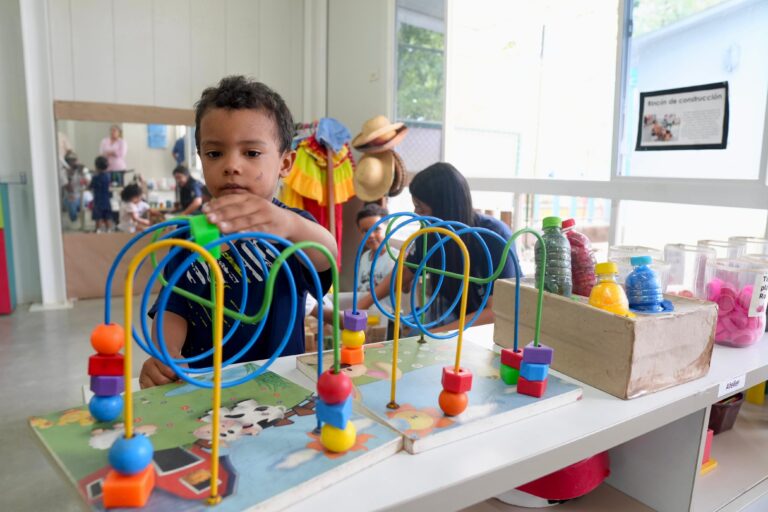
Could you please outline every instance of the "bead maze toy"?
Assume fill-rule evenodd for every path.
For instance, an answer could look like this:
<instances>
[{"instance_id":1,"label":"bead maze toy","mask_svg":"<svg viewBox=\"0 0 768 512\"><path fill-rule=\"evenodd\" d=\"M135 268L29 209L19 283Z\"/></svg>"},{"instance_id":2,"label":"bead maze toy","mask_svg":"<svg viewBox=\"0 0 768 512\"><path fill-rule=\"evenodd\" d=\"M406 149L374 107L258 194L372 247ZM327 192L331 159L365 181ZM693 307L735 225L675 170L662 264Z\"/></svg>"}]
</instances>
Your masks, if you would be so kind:
<instances>
[{"instance_id":1,"label":"bead maze toy","mask_svg":"<svg viewBox=\"0 0 768 512\"><path fill-rule=\"evenodd\" d=\"M320 455L334 461L331 467L313 467L297 481L272 482L264 488L277 487L283 492L343 464L336 457L356 458L362 455L354 452L383 448L370 462L396 452L402 443L394 433L352 411L352 384L348 375L342 371L338 317L333 315L333 363L325 372L320 356L317 361L317 396L267 370L282 353L295 324L298 299L295 280L286 261L294 255L303 265L318 298L323 294L319 275L304 251L313 248L329 260L334 290L338 290L338 271L332 254L320 244L309 242L293 243L273 235L253 232L222 236L202 215L175 219L157 225L135 236L118 254L107 276L104 323L95 327L90 340L97 353L89 358L88 369L94 394L88 406L91 415L78 413L81 427L98 423L112 423L114 441L108 449L109 467L80 481L87 497L94 498L96 487L101 501L92 502L105 508L148 506L152 509L163 509L169 504L151 501L156 484L166 477L170 450L185 449L187 455L206 459L208 468L197 464L194 474L186 474L186 490L165 481L162 496L172 487L178 496L193 495L202 507L201 490L208 492L204 502L211 506L222 503L222 494L232 497L238 465L226 461L247 452L243 435L264 437L261 432L269 426L291 425L279 431L282 437L293 436L291 443L282 438L273 446L260 448L259 456L271 451L285 456L286 472ZM205 425L194 430L197 442L206 441L205 449L173 444L156 451L146 431L137 427L153 400L143 398L146 393L163 405L178 394L189 393L199 402L209 401L208 412L195 421ZM212 321L210 350L196 356L175 358L170 355L163 334L163 314L172 292L208 308ZM288 278L291 306L279 346L263 366L231 367L260 337L273 295L277 277L282 272ZM186 386L175 384L133 394L131 379L134 340L143 351L169 366ZM232 408L222 406L222 391L240 387L262 400L266 390L274 388L301 398L293 408L298 416L315 417L315 422L286 419L286 405L262 406L253 399L235 401ZM151 234L153 240L131 257L125 281L124 328L112 321L110 293L118 265L132 246ZM245 315L248 280L238 246L250 248L266 277L261 305L256 315ZM218 262L224 245L230 249L243 275L241 304L234 310L224 306L224 277ZM210 274L210 297L201 297L177 286L182 275L198 261ZM137 271L149 258L155 267L140 298L140 329L133 326L133 286ZM256 325L255 333L239 353L223 361L223 348L241 323ZM158 278L163 282L156 309L157 330L152 337L146 320L151 289ZM32 425L49 450L56 444L45 429L60 425L62 416L55 420L33 418ZM166 279L162 273L168 263L177 257L185 259ZM182 367L213 355L212 367L196 368ZM233 510L250 506L254 502L227 498ZM239 441L238 450L220 454L230 438ZM92 438L79 431L77 444L91 444ZM359 329L345 331L344 340L358 336ZM159 264L154 254L160 250L169 250ZM63 464L68 473L84 461ZM234 320L224 333L224 316ZM269 268L264 253L275 256ZM347 322L355 329L357 317L353 316ZM338 296L333 294L334 309L338 311ZM302 455L285 451L292 446ZM366 432L358 435L357 428L364 428ZM252 499L247 490L243 499ZM317 322L322 330L322 314ZM258 466L252 460L247 467ZM122 422L113 424L122 415Z\"/></svg>"},{"instance_id":2,"label":"bead maze toy","mask_svg":"<svg viewBox=\"0 0 768 512\"><path fill-rule=\"evenodd\" d=\"M517 329L515 324L513 348L502 351L501 360L490 351L473 344L463 344L464 330L475 322L492 294L490 284L502 273L507 257L512 258L518 284L520 276L519 263L510 249L518 237L525 233L538 234L530 229L519 230L508 241L491 230L409 213L396 213L383 218L371 227L364 240L383 223L387 223L385 239L372 258L372 267L385 251L395 262L390 288L390 303L387 308L374 296L374 304L382 315L395 322L392 342L363 345L364 354L344 368L358 387L361 401L371 414L395 427L405 435L405 448L413 453L577 400L581 394L581 389L556 378L547 394L548 371L554 351L539 342L544 273L540 279L535 339L523 349L518 348ZM427 310L432 306L445 279L458 279L461 283L451 305L433 320L426 321ZM485 287L479 309L468 320L466 311L467 291L471 282ZM446 253L445 245L454 242L462 254L463 268L462 274L445 270ZM395 256L388 243L396 232L414 224L421 226L406 239L399 255ZM410 314L402 313L403 268L412 269L414 276L410 292ZM459 327L456 332L438 333L430 331L455 311ZM473 263L463 237L476 239L484 261ZM299 356L296 364L308 375L315 374L312 356ZM421 262L406 261L405 254L421 238ZM503 247L500 260L494 269L488 243L498 243ZM419 278L428 276L437 278L431 297L427 298L424 278L419 291ZM401 326L416 330L419 337L400 339ZM441 268L426 266L438 252ZM365 314L357 309L357 291L349 315ZM358 248L355 272L356 280L364 243ZM454 353L452 366L444 366L448 350ZM420 291L423 305L415 304ZM475 268L480 277L470 274L470 268ZM427 243L430 236L436 237L431 246ZM428 392L436 390L436 400ZM455 346L448 341L456 337ZM470 400L469 392L478 398Z\"/></svg>"}]
</instances>

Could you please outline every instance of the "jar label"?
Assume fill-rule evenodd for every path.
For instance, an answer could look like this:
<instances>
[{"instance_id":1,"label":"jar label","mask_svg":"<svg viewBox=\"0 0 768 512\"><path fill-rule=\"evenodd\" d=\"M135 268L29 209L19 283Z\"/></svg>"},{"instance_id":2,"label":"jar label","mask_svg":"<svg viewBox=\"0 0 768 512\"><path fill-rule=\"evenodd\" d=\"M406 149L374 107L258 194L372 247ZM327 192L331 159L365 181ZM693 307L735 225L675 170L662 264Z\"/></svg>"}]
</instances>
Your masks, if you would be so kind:
<instances>
[{"instance_id":1,"label":"jar label","mask_svg":"<svg viewBox=\"0 0 768 512\"><path fill-rule=\"evenodd\" d=\"M761 274L756 276L753 288L748 315L748 316L753 317L760 316L765 314L766 304L768 297L768 274Z\"/></svg>"}]
</instances>

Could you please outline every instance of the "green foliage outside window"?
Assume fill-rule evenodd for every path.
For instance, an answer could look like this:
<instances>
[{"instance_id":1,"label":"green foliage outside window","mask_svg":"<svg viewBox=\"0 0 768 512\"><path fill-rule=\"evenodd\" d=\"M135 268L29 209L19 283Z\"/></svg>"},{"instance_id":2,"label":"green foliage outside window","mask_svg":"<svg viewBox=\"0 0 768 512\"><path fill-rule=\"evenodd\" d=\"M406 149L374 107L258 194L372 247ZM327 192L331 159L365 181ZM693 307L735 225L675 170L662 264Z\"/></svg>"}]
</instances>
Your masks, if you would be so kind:
<instances>
[{"instance_id":1,"label":"green foliage outside window","mask_svg":"<svg viewBox=\"0 0 768 512\"><path fill-rule=\"evenodd\" d=\"M399 120L408 120L426 122L442 122L444 94L444 34L407 24L401 22L398 32L398 66L397 116Z\"/></svg>"},{"instance_id":2,"label":"green foliage outside window","mask_svg":"<svg viewBox=\"0 0 768 512\"><path fill-rule=\"evenodd\" d=\"M727 0L633 0L633 19L634 31L633 36L638 36L659 29L705 10Z\"/></svg>"}]
</instances>

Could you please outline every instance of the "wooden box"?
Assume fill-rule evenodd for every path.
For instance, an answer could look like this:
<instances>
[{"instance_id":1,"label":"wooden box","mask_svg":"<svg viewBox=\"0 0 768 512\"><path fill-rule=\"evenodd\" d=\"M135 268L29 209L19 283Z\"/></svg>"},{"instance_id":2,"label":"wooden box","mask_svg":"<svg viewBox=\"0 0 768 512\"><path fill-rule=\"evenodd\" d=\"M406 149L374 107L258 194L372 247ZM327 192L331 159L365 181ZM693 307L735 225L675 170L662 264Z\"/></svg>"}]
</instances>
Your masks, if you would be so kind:
<instances>
[{"instance_id":1,"label":"wooden box","mask_svg":"<svg viewBox=\"0 0 768 512\"><path fill-rule=\"evenodd\" d=\"M654 315L639 315L634 320L589 306L584 297L567 298L545 292L544 297L540 341L555 350L552 368L622 399L630 399L690 381L706 375L709 369L714 342L717 308L714 303L668 295L675 307L674 313ZM514 280L500 280L495 283L493 307L495 314L494 342L503 347L513 346L515 286ZM523 346L533 339L536 314L537 289L523 284L520 293L519 345Z\"/></svg>"}]
</instances>

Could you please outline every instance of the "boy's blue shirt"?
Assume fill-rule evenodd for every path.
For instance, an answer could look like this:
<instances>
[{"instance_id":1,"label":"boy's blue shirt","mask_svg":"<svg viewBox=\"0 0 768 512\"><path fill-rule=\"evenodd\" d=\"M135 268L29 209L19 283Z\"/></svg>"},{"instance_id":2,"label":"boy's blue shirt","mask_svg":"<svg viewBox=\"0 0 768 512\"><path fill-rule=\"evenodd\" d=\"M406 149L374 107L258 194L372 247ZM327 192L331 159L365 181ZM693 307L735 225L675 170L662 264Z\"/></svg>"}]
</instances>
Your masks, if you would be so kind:
<instances>
[{"instance_id":1,"label":"boy's blue shirt","mask_svg":"<svg viewBox=\"0 0 768 512\"><path fill-rule=\"evenodd\" d=\"M110 175L106 172L102 172L95 175L91 180L89 188L93 191L94 201L94 205L96 208L103 209L110 207Z\"/></svg>"},{"instance_id":2,"label":"boy's blue shirt","mask_svg":"<svg viewBox=\"0 0 768 512\"><path fill-rule=\"evenodd\" d=\"M277 349L287 327L291 310L290 287L285 271L281 269L275 283L273 297L263 330L256 343L238 360L242 362L270 358ZM212 319L210 310L172 292L167 303L166 310L182 316L187 322L187 333L182 353L183 357L191 357L211 349ZM257 247L255 241L237 242L235 248L243 259L248 283L248 293L245 314L251 316L257 313L261 305L268 271L277 256L261 246L261 253L268 266L267 273L262 269L254 251ZM308 269L301 264L296 256L292 256L286 262L294 277L297 294L296 312L294 316L295 323L282 355L302 354L305 350L304 329L305 303L307 291L315 295L315 288ZM223 251L219 262L225 281L225 307L235 311L239 310L242 291L242 279L240 267L230 251ZM199 261L194 262L179 280L176 286L202 297L210 297L210 279L207 266ZM255 331L255 326L241 323L236 332L224 346L224 362L236 354L250 339ZM164 268L164 274L167 279L190 253L182 251ZM318 273L324 295L330 287L332 279L331 269ZM310 214L302 210L290 208L273 198L274 204L292 211L305 218L317 222ZM188 366L197 368L212 366L212 357L207 357ZM230 329L234 320L224 316L224 334ZM157 301L148 313L153 319L157 309Z\"/></svg>"}]
</instances>

